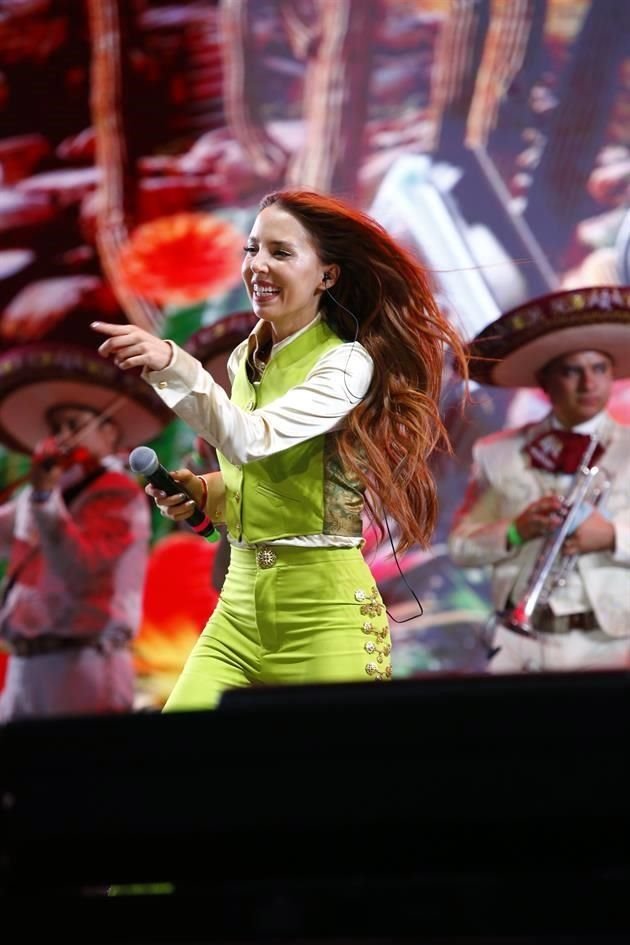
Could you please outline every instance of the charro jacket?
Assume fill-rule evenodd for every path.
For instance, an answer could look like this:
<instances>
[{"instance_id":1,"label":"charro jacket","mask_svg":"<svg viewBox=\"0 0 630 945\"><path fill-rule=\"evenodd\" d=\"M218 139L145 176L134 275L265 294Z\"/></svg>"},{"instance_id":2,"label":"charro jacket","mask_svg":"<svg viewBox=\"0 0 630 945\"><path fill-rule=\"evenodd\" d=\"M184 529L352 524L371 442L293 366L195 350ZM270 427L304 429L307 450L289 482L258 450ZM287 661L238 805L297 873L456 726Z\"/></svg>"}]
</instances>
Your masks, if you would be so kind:
<instances>
[{"instance_id":1,"label":"charro jacket","mask_svg":"<svg viewBox=\"0 0 630 945\"><path fill-rule=\"evenodd\" d=\"M511 600L518 600L526 586L544 539L533 540L508 551L506 536L509 525L528 504L551 492L565 494L573 479L532 467L524 447L538 435L551 429L551 414L539 422L479 439L473 450L473 471L465 499L456 516L448 541L449 554L456 565L468 568L491 565L493 605L499 611ZM605 413L597 434L606 450L598 463L608 482L608 487L598 507L613 523L615 531L615 550L582 554L570 574L565 587L554 590L548 603L558 615L592 609L602 630L613 637L630 636L630 476L627 471L630 460L630 427L620 425Z\"/></svg>"}]
</instances>

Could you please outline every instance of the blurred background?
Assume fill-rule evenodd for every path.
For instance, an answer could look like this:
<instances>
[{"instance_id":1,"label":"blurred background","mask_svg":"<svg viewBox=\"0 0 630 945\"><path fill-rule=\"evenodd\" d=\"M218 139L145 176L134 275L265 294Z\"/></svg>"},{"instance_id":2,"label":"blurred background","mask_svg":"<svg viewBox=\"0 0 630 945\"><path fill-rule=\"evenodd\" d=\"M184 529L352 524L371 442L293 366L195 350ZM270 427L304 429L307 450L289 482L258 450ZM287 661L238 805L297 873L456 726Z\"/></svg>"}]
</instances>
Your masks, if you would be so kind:
<instances>
[{"instance_id":1,"label":"blurred background","mask_svg":"<svg viewBox=\"0 0 630 945\"><path fill-rule=\"evenodd\" d=\"M300 186L339 194L374 216L432 270L440 303L467 339L512 306L555 289L630 283L630 5L611 0L234 0L170 3L151 0L0 0L0 355L50 340L96 347L90 321L128 319L187 346L224 384L226 356L253 326L239 272L241 249L261 196L281 186ZM442 511L430 550L410 551L400 563L368 531L365 551L392 615L396 676L478 671L484 663L480 638L489 610L487 573L455 569L446 556L445 537L469 471L472 442L482 434L540 416L547 406L541 393L476 387L463 416L452 385L443 405L455 446L455 456L436 460ZM161 706L216 601L225 562L225 541L213 545L155 518L142 624L135 646L139 708ZM152 444L166 467L213 468L214 456L174 419ZM0 489L14 482L28 468L29 458L5 443L0 446ZM630 387L619 382L610 408L617 419L630 424ZM423 604L419 616L409 585Z\"/></svg>"}]
</instances>

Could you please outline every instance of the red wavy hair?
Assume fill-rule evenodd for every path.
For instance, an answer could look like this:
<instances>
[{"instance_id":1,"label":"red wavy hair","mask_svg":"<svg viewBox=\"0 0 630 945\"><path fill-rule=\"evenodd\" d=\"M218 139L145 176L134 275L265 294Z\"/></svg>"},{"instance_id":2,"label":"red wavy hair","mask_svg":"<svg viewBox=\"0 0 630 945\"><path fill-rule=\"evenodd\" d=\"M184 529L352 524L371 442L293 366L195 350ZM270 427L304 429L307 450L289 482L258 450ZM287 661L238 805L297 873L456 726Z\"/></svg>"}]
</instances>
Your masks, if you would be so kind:
<instances>
[{"instance_id":1,"label":"red wavy hair","mask_svg":"<svg viewBox=\"0 0 630 945\"><path fill-rule=\"evenodd\" d=\"M376 220L336 198L314 192L289 190L270 193L260 201L260 210L275 204L295 217L310 234L323 264L336 264L341 270L332 296L325 292L321 299L324 318L341 338L360 341L374 361L374 374L366 397L351 411L338 438L339 453L346 470L359 478L366 490L366 503L381 538L386 515L398 523L397 550L403 552L416 543L427 548L436 524L438 508L437 488L428 461L434 450L453 452L439 409L447 352L456 372L467 383L467 357L459 335L438 307L429 275L416 258L394 240Z\"/></svg>"}]
</instances>

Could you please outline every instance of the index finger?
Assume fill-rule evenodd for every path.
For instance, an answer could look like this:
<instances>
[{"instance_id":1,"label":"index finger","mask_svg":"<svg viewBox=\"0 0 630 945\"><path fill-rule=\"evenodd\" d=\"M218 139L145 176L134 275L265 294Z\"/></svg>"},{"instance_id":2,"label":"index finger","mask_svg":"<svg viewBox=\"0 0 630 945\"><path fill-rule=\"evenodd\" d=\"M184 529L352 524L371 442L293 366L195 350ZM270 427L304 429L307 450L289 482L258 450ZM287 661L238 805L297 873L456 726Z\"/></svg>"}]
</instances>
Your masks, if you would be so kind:
<instances>
[{"instance_id":1,"label":"index finger","mask_svg":"<svg viewBox=\"0 0 630 945\"><path fill-rule=\"evenodd\" d=\"M91 328L100 333L112 336L126 334L132 326L126 324L110 323L96 321L91 323Z\"/></svg>"}]
</instances>

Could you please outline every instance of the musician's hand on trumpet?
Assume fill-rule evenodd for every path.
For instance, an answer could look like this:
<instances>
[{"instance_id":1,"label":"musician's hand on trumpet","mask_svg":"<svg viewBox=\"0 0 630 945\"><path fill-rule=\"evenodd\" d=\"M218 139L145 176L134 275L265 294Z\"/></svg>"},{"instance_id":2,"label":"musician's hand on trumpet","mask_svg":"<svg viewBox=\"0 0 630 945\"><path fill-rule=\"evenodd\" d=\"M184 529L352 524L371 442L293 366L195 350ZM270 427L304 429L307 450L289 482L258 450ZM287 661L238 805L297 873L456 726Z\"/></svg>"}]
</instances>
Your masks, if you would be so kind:
<instances>
[{"instance_id":1,"label":"musician's hand on trumpet","mask_svg":"<svg viewBox=\"0 0 630 945\"><path fill-rule=\"evenodd\" d=\"M596 508L592 508L591 512L579 526L568 536L563 545L561 552L565 555L583 554L591 552L615 550L615 532L613 524Z\"/></svg>"},{"instance_id":2,"label":"musician's hand on trumpet","mask_svg":"<svg viewBox=\"0 0 630 945\"><path fill-rule=\"evenodd\" d=\"M38 443L33 453L29 479L34 492L43 493L52 491L57 485L63 472L62 455L59 444L54 436L49 436Z\"/></svg>"},{"instance_id":3,"label":"musician's hand on trumpet","mask_svg":"<svg viewBox=\"0 0 630 945\"><path fill-rule=\"evenodd\" d=\"M64 472L72 470L70 477L75 484L80 477L96 471L104 457L114 455L120 432L111 417L111 405L102 410L97 410L90 406L61 404L47 409L46 420L51 433L36 444L31 457L32 462L29 470L4 486L0 491L0 505L11 498L15 491L29 482L33 501L45 501L62 479Z\"/></svg>"},{"instance_id":4,"label":"musician's hand on trumpet","mask_svg":"<svg viewBox=\"0 0 630 945\"><path fill-rule=\"evenodd\" d=\"M549 534L561 525L567 513L567 508L562 497L555 494L548 494L536 500L526 507L515 520L514 524L523 542Z\"/></svg>"}]
</instances>

